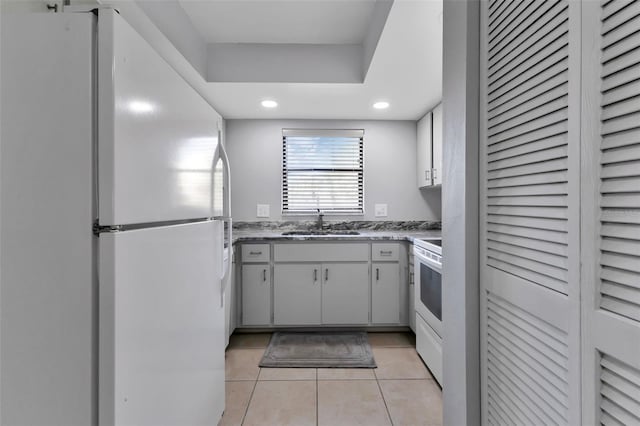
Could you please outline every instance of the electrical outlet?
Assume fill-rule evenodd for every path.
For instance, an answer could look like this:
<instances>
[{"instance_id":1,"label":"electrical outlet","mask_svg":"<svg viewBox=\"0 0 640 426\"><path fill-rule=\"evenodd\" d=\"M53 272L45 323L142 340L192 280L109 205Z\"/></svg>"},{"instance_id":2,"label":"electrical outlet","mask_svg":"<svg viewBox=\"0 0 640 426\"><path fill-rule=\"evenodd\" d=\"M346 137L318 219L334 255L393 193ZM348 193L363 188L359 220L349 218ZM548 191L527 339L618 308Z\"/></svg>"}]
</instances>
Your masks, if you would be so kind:
<instances>
[{"instance_id":1,"label":"electrical outlet","mask_svg":"<svg viewBox=\"0 0 640 426\"><path fill-rule=\"evenodd\" d=\"M270 216L270 205L266 204L257 204L257 217L260 218L269 218Z\"/></svg>"},{"instance_id":2,"label":"electrical outlet","mask_svg":"<svg viewBox=\"0 0 640 426\"><path fill-rule=\"evenodd\" d=\"M375 204L375 217L387 217L387 204Z\"/></svg>"}]
</instances>

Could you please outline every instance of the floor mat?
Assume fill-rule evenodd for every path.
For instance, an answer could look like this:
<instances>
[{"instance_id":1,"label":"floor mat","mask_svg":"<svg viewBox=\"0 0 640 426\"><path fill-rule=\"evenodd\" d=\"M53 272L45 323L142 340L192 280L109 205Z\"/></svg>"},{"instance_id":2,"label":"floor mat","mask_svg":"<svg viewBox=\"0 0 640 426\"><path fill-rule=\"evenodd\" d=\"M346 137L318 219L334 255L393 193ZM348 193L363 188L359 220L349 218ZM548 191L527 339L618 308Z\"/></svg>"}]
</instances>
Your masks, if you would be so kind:
<instances>
[{"instance_id":1,"label":"floor mat","mask_svg":"<svg viewBox=\"0 0 640 426\"><path fill-rule=\"evenodd\" d=\"M305 368L377 368L371 348L368 342L366 332L275 332L272 336L268 346L259 365L260 367Z\"/></svg>"}]
</instances>

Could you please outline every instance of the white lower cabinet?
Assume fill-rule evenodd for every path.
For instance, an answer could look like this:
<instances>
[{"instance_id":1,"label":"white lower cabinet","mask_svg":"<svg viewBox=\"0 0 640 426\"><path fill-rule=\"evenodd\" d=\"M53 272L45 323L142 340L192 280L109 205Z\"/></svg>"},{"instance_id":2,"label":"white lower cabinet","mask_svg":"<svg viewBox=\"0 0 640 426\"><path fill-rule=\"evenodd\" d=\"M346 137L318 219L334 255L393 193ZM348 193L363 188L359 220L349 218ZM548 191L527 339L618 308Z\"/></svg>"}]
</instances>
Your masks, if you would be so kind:
<instances>
[{"instance_id":1,"label":"white lower cabinet","mask_svg":"<svg viewBox=\"0 0 640 426\"><path fill-rule=\"evenodd\" d=\"M367 263L352 264L348 263L331 263L322 265L323 278L322 291L322 324L367 324L369 320L369 310L368 283L369 271Z\"/></svg>"},{"instance_id":2,"label":"white lower cabinet","mask_svg":"<svg viewBox=\"0 0 640 426\"><path fill-rule=\"evenodd\" d=\"M236 316L237 297L236 282L236 270L235 255L232 260L232 265L224 295L225 315L225 346L229 345L230 336L232 335L237 325ZM230 254L226 252L228 256Z\"/></svg>"},{"instance_id":3,"label":"white lower cabinet","mask_svg":"<svg viewBox=\"0 0 640 426\"><path fill-rule=\"evenodd\" d=\"M241 327L264 326L282 327L293 326L401 326L409 324L408 307L409 300L407 280L408 270L405 247L397 243L371 243L306 242L302 243L243 244L241 252L244 260L238 271L242 273L240 300L237 307L242 311L239 320Z\"/></svg>"},{"instance_id":4,"label":"white lower cabinet","mask_svg":"<svg viewBox=\"0 0 640 426\"><path fill-rule=\"evenodd\" d=\"M320 325L322 320L321 311L321 264L274 264L274 325Z\"/></svg>"},{"instance_id":5,"label":"white lower cabinet","mask_svg":"<svg viewBox=\"0 0 640 426\"><path fill-rule=\"evenodd\" d=\"M261 264L257 265L242 265L242 324L245 326L266 325L270 325L271 319L271 277L269 264Z\"/></svg>"},{"instance_id":6,"label":"white lower cabinet","mask_svg":"<svg viewBox=\"0 0 640 426\"><path fill-rule=\"evenodd\" d=\"M374 262L372 265L372 284L371 288L372 312L372 323L379 324L398 324L400 321L400 267L398 263L378 263Z\"/></svg>"},{"instance_id":7,"label":"white lower cabinet","mask_svg":"<svg viewBox=\"0 0 640 426\"><path fill-rule=\"evenodd\" d=\"M414 267L413 244L409 248L409 264L408 289L409 297L408 320L409 325L412 331L416 332L415 303L415 274Z\"/></svg>"},{"instance_id":8,"label":"white lower cabinet","mask_svg":"<svg viewBox=\"0 0 640 426\"><path fill-rule=\"evenodd\" d=\"M309 325L332 324L368 324L368 263L353 264L328 263L326 264L275 264L274 269L274 325Z\"/></svg>"}]
</instances>

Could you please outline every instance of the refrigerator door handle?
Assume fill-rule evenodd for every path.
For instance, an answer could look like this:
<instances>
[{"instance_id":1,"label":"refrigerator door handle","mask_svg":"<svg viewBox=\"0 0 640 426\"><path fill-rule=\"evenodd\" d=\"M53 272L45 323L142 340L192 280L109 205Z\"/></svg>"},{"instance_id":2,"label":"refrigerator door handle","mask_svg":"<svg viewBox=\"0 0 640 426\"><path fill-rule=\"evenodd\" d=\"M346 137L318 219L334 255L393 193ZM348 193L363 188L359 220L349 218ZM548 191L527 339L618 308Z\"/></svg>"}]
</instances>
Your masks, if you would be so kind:
<instances>
[{"instance_id":1,"label":"refrigerator door handle","mask_svg":"<svg viewBox=\"0 0 640 426\"><path fill-rule=\"evenodd\" d=\"M227 283L231 271L232 265L233 244L232 239L231 197L230 170L230 166L228 157L222 141L222 133L219 127L218 132L218 145L220 153L220 158L223 163L223 171L224 175L223 180L223 208L222 210L224 219L222 219L227 226L227 240L229 251L226 261L224 265L224 250L222 250L223 262L223 273L221 279L221 298L222 306L224 303L224 297L226 290Z\"/></svg>"},{"instance_id":2,"label":"refrigerator door handle","mask_svg":"<svg viewBox=\"0 0 640 426\"><path fill-rule=\"evenodd\" d=\"M220 158L223 163L223 171L224 175L223 180L224 193L223 208L223 216L230 218L231 216L231 186L230 165L227 153L225 148L222 142L222 135L220 130L218 130L218 138L219 142Z\"/></svg>"}]
</instances>

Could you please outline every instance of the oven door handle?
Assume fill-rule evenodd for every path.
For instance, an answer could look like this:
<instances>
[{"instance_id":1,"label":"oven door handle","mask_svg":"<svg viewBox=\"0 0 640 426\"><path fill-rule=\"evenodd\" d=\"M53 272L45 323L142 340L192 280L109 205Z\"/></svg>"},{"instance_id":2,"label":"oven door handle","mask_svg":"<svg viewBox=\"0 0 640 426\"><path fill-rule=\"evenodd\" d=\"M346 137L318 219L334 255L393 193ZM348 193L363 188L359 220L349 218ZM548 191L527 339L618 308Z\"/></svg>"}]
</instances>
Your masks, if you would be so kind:
<instances>
[{"instance_id":1,"label":"oven door handle","mask_svg":"<svg viewBox=\"0 0 640 426\"><path fill-rule=\"evenodd\" d=\"M440 263L436 262L431 259L424 257L421 255L416 255L416 257L415 257L417 261L424 264L430 268L440 273L442 272L442 266Z\"/></svg>"}]
</instances>

